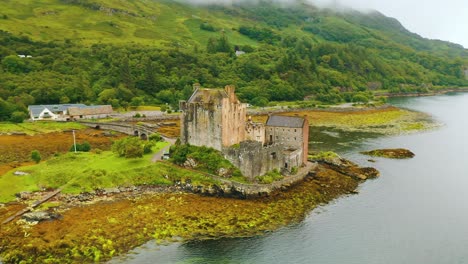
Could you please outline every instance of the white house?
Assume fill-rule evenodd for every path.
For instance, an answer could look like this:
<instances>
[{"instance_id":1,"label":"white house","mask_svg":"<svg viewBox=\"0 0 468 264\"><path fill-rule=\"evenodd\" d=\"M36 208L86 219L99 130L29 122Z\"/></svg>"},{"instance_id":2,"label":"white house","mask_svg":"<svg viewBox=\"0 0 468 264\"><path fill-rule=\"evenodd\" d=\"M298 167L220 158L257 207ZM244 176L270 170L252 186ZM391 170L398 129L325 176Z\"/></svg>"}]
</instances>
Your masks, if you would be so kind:
<instances>
[{"instance_id":1,"label":"white house","mask_svg":"<svg viewBox=\"0 0 468 264\"><path fill-rule=\"evenodd\" d=\"M56 105L30 105L28 108L30 116L30 119L34 121L39 120L46 120L65 121L88 118L104 118L113 113L113 108L109 105L105 105L89 106L82 104L58 104Z\"/></svg>"}]
</instances>

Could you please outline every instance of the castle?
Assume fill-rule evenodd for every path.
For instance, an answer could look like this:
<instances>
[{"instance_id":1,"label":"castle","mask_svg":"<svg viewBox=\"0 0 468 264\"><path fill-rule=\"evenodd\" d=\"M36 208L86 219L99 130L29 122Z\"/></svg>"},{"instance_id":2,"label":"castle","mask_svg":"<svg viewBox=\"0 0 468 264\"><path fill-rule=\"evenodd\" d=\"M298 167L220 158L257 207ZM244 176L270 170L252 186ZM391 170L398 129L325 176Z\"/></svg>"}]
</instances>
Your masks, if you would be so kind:
<instances>
[{"instance_id":1,"label":"castle","mask_svg":"<svg viewBox=\"0 0 468 264\"><path fill-rule=\"evenodd\" d=\"M253 122L246 117L247 105L240 102L235 93L235 86L227 85L224 89L209 89L201 88L199 84L195 84L193 93L189 100L180 102L180 107L182 111L181 124L181 142L187 144L211 147L222 152L226 158L234 165L239 168L243 175L252 180L259 176L275 169L287 174L307 163L309 126L307 118L275 115L269 116L266 124Z\"/></svg>"}]
</instances>

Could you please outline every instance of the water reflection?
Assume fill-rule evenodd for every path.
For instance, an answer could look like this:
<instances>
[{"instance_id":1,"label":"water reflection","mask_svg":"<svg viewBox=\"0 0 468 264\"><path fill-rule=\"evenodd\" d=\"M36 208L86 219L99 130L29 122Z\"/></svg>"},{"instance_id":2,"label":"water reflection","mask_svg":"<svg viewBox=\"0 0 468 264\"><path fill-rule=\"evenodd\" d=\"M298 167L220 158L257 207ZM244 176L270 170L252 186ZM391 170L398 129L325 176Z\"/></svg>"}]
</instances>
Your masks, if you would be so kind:
<instances>
[{"instance_id":1,"label":"water reflection","mask_svg":"<svg viewBox=\"0 0 468 264\"><path fill-rule=\"evenodd\" d=\"M364 141L369 139L381 137L383 134L375 133L363 132L345 131L331 127L310 127L309 133L309 137L311 140L309 143L309 152L333 151L339 153L344 153L356 148L358 146Z\"/></svg>"}]
</instances>

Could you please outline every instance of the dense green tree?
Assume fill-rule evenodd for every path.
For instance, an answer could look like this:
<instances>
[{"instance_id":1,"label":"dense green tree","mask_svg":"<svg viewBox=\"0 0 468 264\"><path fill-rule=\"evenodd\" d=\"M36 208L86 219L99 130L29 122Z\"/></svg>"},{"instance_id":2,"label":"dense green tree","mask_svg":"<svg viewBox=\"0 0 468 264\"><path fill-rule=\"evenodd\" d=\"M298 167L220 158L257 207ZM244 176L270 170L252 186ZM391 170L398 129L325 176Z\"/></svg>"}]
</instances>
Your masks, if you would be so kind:
<instances>
[{"instance_id":1,"label":"dense green tree","mask_svg":"<svg viewBox=\"0 0 468 264\"><path fill-rule=\"evenodd\" d=\"M143 156L144 152L144 146L143 141L136 137L128 137L115 141L112 146L112 151L118 155L119 157L132 158L139 158Z\"/></svg>"},{"instance_id":2,"label":"dense green tree","mask_svg":"<svg viewBox=\"0 0 468 264\"><path fill-rule=\"evenodd\" d=\"M40 162L42 158L39 152L40 151L34 150L31 153L31 158L34 162L38 163Z\"/></svg>"}]
</instances>

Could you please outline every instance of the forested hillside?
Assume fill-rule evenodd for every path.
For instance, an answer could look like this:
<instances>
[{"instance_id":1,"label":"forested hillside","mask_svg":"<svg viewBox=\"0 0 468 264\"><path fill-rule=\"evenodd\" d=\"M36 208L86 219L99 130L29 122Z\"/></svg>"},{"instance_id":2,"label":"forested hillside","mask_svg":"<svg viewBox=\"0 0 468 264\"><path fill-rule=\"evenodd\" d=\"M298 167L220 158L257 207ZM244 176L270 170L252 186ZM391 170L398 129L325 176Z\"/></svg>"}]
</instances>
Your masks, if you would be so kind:
<instances>
[{"instance_id":1,"label":"forested hillside","mask_svg":"<svg viewBox=\"0 0 468 264\"><path fill-rule=\"evenodd\" d=\"M270 101L301 100L305 97L324 103L335 103L370 98L373 91L401 92L422 91L451 86L468 86L464 71L468 66L468 51L459 45L441 41L429 40L407 31L399 22L376 12L366 14L355 11L338 11L317 8L301 2L288 6L279 6L266 1L258 5L250 4L227 6L193 6L179 1L117 0L7 0L0 3L0 110L0 120L18 119L30 104L73 103L101 103L124 107L142 104L170 104L176 108L178 100L187 98L192 92L192 84L198 82L205 87L222 87L227 84L236 84L240 98L255 105L267 105ZM235 50L246 52L236 57Z\"/></svg>"}]
</instances>

